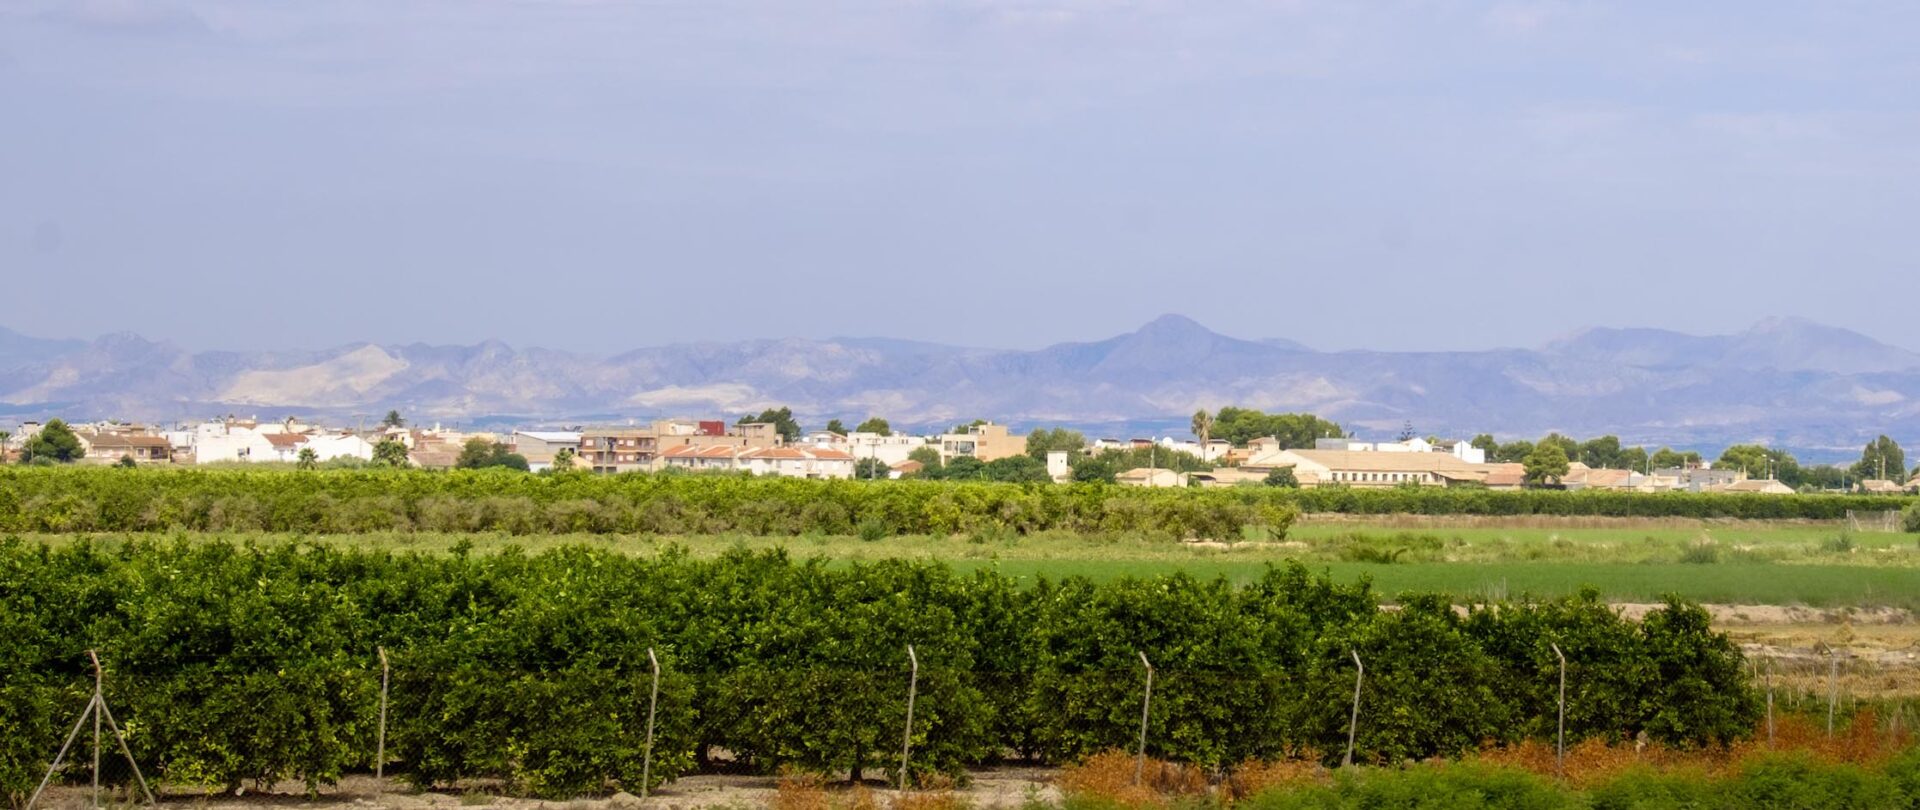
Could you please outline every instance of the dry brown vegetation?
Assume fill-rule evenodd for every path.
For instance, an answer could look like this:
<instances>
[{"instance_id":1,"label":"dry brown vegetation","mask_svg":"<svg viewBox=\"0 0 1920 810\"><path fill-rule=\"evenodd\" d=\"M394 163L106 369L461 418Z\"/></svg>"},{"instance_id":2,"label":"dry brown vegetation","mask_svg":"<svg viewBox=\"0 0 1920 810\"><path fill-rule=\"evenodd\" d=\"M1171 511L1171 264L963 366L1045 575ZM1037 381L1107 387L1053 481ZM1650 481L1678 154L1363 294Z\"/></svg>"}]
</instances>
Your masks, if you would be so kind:
<instances>
[{"instance_id":1,"label":"dry brown vegetation","mask_svg":"<svg viewBox=\"0 0 1920 810\"><path fill-rule=\"evenodd\" d=\"M1803 754L1822 764L1879 767L1914 746L1912 730L1867 708L1842 721L1830 736L1823 722L1800 715L1776 717L1771 737L1763 725L1751 739L1730 746L1682 749L1649 742L1609 743L1596 737L1568 746L1563 781L1573 788L1587 788L1633 772L1683 773L1709 778L1729 775L1758 758L1778 753ZM1195 767L1148 758L1138 781L1134 754L1111 750L1062 769L1057 783L1065 795L1096 799L1115 806L1147 810L1192 804L1196 800L1210 805L1230 804L1270 789L1329 783L1332 773L1315 758L1243 763L1222 773L1211 774ZM1486 748L1460 761L1526 771L1543 777L1561 778L1552 741L1529 740L1518 744Z\"/></svg>"}]
</instances>

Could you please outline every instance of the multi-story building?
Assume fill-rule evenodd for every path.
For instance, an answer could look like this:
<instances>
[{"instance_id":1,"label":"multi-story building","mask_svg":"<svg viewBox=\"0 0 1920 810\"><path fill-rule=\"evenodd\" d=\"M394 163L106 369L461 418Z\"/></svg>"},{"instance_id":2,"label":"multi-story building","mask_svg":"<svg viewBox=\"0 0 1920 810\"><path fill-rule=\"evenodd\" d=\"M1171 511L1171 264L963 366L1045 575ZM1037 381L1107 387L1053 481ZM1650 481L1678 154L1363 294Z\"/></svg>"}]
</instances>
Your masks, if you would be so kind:
<instances>
[{"instance_id":1,"label":"multi-story building","mask_svg":"<svg viewBox=\"0 0 1920 810\"><path fill-rule=\"evenodd\" d=\"M845 445L829 445L827 449L843 449L857 460L874 458L891 468L906 461L915 449L928 446L925 437L896 434L884 436L876 433L853 432L845 436Z\"/></svg>"},{"instance_id":2,"label":"multi-story building","mask_svg":"<svg viewBox=\"0 0 1920 810\"><path fill-rule=\"evenodd\" d=\"M827 448L794 446L738 448L718 445L703 447L678 445L661 450L659 458L662 469L677 469L698 472L748 472L752 474L802 478L852 478L854 471L854 458L846 452Z\"/></svg>"},{"instance_id":3,"label":"multi-story building","mask_svg":"<svg viewBox=\"0 0 1920 810\"><path fill-rule=\"evenodd\" d=\"M970 427L964 432L941 435L939 448L943 462L958 457L967 456L986 462L1023 454L1026 450L1025 437L1011 435L1006 425L988 423Z\"/></svg>"},{"instance_id":4,"label":"multi-story building","mask_svg":"<svg viewBox=\"0 0 1920 810\"><path fill-rule=\"evenodd\" d=\"M542 471L552 467L556 455L563 450L570 449L577 455L581 453L583 436L580 432L568 431L515 431L512 438L512 450L526 458L532 471Z\"/></svg>"},{"instance_id":5,"label":"multi-story building","mask_svg":"<svg viewBox=\"0 0 1920 810\"><path fill-rule=\"evenodd\" d=\"M579 463L581 467L599 473L615 473L650 470L659 451L659 439L653 427L623 427L598 427L582 429L579 438Z\"/></svg>"}]
</instances>

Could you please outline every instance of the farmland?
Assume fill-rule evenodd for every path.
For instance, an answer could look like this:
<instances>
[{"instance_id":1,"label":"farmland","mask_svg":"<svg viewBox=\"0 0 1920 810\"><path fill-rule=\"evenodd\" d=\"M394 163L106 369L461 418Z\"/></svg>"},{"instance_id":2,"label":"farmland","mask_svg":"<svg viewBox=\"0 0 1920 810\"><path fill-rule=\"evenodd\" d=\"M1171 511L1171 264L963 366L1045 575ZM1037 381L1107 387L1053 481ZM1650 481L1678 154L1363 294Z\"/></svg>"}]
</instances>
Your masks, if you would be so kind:
<instances>
[{"instance_id":1,"label":"farmland","mask_svg":"<svg viewBox=\"0 0 1920 810\"><path fill-rule=\"evenodd\" d=\"M1147 749L1171 761L1219 769L1250 759L1338 760L1358 654L1369 660L1355 758L1368 763L1471 755L1481 747L1537 744L1552 720L1544 697L1554 641L1568 651L1579 702L1572 737L1620 745L1641 733L1680 750L1750 739L1760 716L1756 669L1737 644L1776 645L1783 710L1818 711L1823 674L1798 660L1849 638L1893 654L1913 641L1900 617L1920 603L1920 548L1912 534L1869 530L1839 517L1862 503L1810 500L1787 517L1733 518L1756 507L1691 498L1509 499L1406 493L1408 513L1378 514L1372 499L1343 514L1300 513L1309 500L1280 490L1150 491L1107 487L811 482L661 476L0 470L0 621L27 629L2 642L10 748L0 752L0 779L17 799L86 679L75 650L100 648L115 671L110 692L149 734L141 742L169 783L215 789L288 780L319 787L370 769L378 648L395 658L393 770L422 788L487 782L515 794L562 798L639 784L634 712L650 648L665 659L657 780L709 770L716 751L746 770L891 774L886 748L897 745L905 645L921 649L915 779L957 778L1008 759L1057 765L1130 744L1138 732L1141 654L1158 667ZM1848 663L1848 709L1877 696L1904 718L1912 673ZM1742 612L1789 604L1828 610L1749 619ZM1860 628L1829 623L1859 610Z\"/></svg>"},{"instance_id":2,"label":"farmland","mask_svg":"<svg viewBox=\"0 0 1920 810\"><path fill-rule=\"evenodd\" d=\"M705 559L736 549L781 550L797 557L821 557L835 564L896 559L946 563L961 571L992 570L1024 582L1079 575L1100 581L1181 571L1200 578L1224 577L1239 584L1256 580L1268 566L1298 560L1342 583L1369 579L1388 598L1406 591L1444 593L1462 602L1529 595L1555 598L1592 586L1609 601L1650 602L1674 593L1703 603L1920 608L1920 537L1908 533L1855 531L1840 521L1750 521L1679 519L1482 518L1471 521L1363 516L1333 519L1310 516L1293 525L1284 541L1176 542L1162 535L1120 532L1044 532L1029 534L989 530L952 535L909 534L868 540L852 534L540 534L404 531L334 534L200 532L196 538L267 544L302 542L344 549L363 548L444 553L463 546L484 553L513 548L534 552L579 544L627 555L650 556L671 548ZM85 536L113 544L140 535L121 533L63 534L29 533L26 538L64 544Z\"/></svg>"}]
</instances>

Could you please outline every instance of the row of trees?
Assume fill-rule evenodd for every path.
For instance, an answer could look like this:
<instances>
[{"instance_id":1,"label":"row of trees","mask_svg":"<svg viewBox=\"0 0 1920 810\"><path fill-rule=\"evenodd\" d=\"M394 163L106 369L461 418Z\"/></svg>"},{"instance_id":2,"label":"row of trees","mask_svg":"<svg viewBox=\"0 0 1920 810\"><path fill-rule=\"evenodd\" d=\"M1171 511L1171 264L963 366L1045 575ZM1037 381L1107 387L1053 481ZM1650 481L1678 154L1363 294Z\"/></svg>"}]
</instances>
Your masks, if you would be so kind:
<instances>
[{"instance_id":1,"label":"row of trees","mask_svg":"<svg viewBox=\"0 0 1920 810\"><path fill-rule=\"evenodd\" d=\"M1285 498L1260 490L1177 491L1103 486L1066 486L988 483L825 481L767 477L638 474L607 476L579 472L544 475L511 474L495 470L414 471L330 470L311 472L241 469L151 469L127 471L90 467L0 469L0 531L35 532L251 531L333 533L390 531L619 533L796 535L810 533L871 536L989 532L1122 532L1233 541L1252 531L1282 536L1297 512Z\"/></svg>"},{"instance_id":2,"label":"row of trees","mask_svg":"<svg viewBox=\"0 0 1920 810\"><path fill-rule=\"evenodd\" d=\"M579 472L527 476L499 471L175 469L120 470L84 467L0 467L0 532L101 532L240 531L355 533L414 530L447 532L798 535L812 533L871 537L992 532L1126 533L1228 541L1282 535L1299 512L1375 514L1573 515L1834 520L1853 512L1899 509L1907 499L1864 495L1812 495L1790 498L1749 498L1699 493L1459 489L1439 487L1380 489L1260 487L1161 489L1074 483L1062 485L913 481L885 482L656 474L596 475Z\"/></svg>"},{"instance_id":3,"label":"row of trees","mask_svg":"<svg viewBox=\"0 0 1920 810\"><path fill-rule=\"evenodd\" d=\"M1741 444L1727 447L1713 463L1716 468L1738 469L1755 478L1774 478L1793 488L1837 491L1870 479L1904 480L1908 473L1905 455L1898 442L1882 434L1863 448L1860 459L1850 466L1826 465L1802 466L1792 453L1756 444ZM1545 470L1555 469L1560 458L1595 468L1644 470L1700 465L1705 460L1698 452L1623 446L1618 436L1608 435L1582 441L1553 432L1537 442L1521 440L1500 443L1491 434L1482 434L1471 440L1472 446L1485 450L1490 461L1528 464L1531 479L1535 466ZM1920 476L1920 468L1915 468L1911 474Z\"/></svg>"},{"instance_id":4,"label":"row of trees","mask_svg":"<svg viewBox=\"0 0 1920 810\"><path fill-rule=\"evenodd\" d=\"M640 784L652 651L665 668L652 772L657 780L686 772L721 748L749 768L864 772L896 766L907 693L907 644L920 656L912 761L915 774L952 773L1014 753L1053 763L1133 743L1139 730L1144 653L1156 668L1147 753L1212 766L1314 751L1336 762L1344 749L1358 654L1367 665L1355 749L1358 761L1395 762L1554 733L1557 643L1570 659L1568 737L1649 738L1684 746L1718 744L1750 733L1758 707L1740 653L1697 606L1671 602L1638 623L1624 621L1591 593L1563 600L1482 606L1463 615L1444 599L1408 596L1388 612L1365 584L1341 585L1292 564L1242 585L1181 575L1100 583L1078 578L1025 585L990 570L963 576L941 565L896 561L843 567L743 552L697 561L673 552L646 559L578 547L543 553L432 557L285 545L268 548L203 542L35 545L0 540L0 720L0 791L18 798L36 782L91 686L84 650L99 650L108 667L107 696L147 774L174 783L230 787L288 779L315 785L373 766L381 672L375 650L385 648L393 664L388 767L424 786L500 778L517 791L555 798Z\"/></svg>"}]
</instances>

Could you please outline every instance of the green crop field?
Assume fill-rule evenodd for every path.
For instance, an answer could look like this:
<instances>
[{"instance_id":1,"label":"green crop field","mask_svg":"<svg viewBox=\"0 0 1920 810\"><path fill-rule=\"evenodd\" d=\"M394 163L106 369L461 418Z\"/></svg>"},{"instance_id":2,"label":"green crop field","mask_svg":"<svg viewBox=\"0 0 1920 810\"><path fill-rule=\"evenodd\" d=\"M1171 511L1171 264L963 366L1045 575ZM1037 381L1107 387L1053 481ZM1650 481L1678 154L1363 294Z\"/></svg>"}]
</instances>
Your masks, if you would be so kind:
<instances>
[{"instance_id":1,"label":"green crop field","mask_svg":"<svg viewBox=\"0 0 1920 810\"><path fill-rule=\"evenodd\" d=\"M946 562L961 570L992 568L1025 581L1081 575L1100 581L1180 571L1244 583L1257 579L1267 566L1295 559L1346 582L1368 576L1385 595L1416 591L1445 593L1464 601L1491 597L1560 596L1591 586L1613 601L1653 601L1671 593L1707 603L1920 607L1920 538L1913 534L1851 531L1838 524L1677 521L1653 525L1553 525L1572 521L1511 519L1513 525L1407 526L1359 521L1307 522L1294 528L1286 542L1180 543L1139 535L1061 533L948 536L908 535L867 540L845 535L760 536L744 535L497 534L402 532L337 535L295 535L275 533L191 533L180 536L277 544L303 541L337 547L445 553L465 544L480 554L514 548L535 552L571 544L648 557L672 545L708 559L733 548L783 549L796 558L821 557L839 564L887 559ZM86 538L114 544L127 535L25 535L27 539L60 544Z\"/></svg>"}]
</instances>

